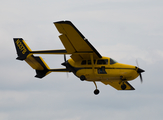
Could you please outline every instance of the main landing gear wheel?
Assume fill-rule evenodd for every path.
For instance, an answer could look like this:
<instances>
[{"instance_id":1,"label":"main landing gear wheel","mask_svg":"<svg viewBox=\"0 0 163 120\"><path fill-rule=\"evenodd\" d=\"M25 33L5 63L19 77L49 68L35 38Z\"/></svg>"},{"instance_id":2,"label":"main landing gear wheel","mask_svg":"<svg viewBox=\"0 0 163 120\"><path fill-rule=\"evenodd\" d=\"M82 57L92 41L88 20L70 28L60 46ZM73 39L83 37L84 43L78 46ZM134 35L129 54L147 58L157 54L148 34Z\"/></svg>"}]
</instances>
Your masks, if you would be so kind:
<instances>
[{"instance_id":1,"label":"main landing gear wheel","mask_svg":"<svg viewBox=\"0 0 163 120\"><path fill-rule=\"evenodd\" d=\"M97 95L98 95L100 91L97 89L95 91L94 89L94 94Z\"/></svg>"},{"instance_id":2,"label":"main landing gear wheel","mask_svg":"<svg viewBox=\"0 0 163 120\"><path fill-rule=\"evenodd\" d=\"M95 84L96 89L94 90L94 94L97 95L98 95L100 91L97 89L97 86L95 81L92 82Z\"/></svg>"},{"instance_id":3,"label":"main landing gear wheel","mask_svg":"<svg viewBox=\"0 0 163 120\"><path fill-rule=\"evenodd\" d=\"M126 89L126 85L124 83L121 85L121 89L124 90Z\"/></svg>"},{"instance_id":4,"label":"main landing gear wheel","mask_svg":"<svg viewBox=\"0 0 163 120\"><path fill-rule=\"evenodd\" d=\"M83 74L82 76L81 74L80 79L82 81L86 80L86 78Z\"/></svg>"}]
</instances>

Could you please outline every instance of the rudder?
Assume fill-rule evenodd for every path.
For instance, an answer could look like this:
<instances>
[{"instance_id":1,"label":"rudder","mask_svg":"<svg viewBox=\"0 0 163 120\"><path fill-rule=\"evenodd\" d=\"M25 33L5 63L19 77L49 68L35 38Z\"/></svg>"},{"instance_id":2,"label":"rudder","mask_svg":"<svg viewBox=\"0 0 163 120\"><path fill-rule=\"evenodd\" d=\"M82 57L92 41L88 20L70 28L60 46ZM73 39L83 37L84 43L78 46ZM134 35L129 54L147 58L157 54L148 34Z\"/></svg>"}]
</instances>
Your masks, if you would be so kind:
<instances>
[{"instance_id":1,"label":"rudder","mask_svg":"<svg viewBox=\"0 0 163 120\"><path fill-rule=\"evenodd\" d=\"M25 60L30 53L31 49L29 47L22 38L13 38L15 45L18 57L15 59L21 60Z\"/></svg>"}]
</instances>

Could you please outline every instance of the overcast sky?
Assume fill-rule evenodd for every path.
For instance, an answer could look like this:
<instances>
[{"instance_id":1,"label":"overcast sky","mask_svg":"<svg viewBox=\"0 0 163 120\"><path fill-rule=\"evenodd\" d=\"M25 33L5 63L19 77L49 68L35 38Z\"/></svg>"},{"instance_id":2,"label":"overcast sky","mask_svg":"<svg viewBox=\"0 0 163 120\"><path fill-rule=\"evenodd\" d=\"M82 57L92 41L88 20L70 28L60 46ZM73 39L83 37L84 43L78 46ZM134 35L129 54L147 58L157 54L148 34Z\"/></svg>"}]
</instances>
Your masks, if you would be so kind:
<instances>
[{"instance_id":1,"label":"overcast sky","mask_svg":"<svg viewBox=\"0 0 163 120\"><path fill-rule=\"evenodd\" d=\"M137 120L162 120L163 114L162 115L163 107L163 84L162 80L163 54L163 0L81 0L74 0L1 0L0 9L0 53L1 51L0 61L0 120L124 120L128 119ZM97 83L100 93L97 97L93 93L95 87L92 82L81 81L71 73L52 73L42 79L35 78L35 71L24 62L16 60L17 55L13 41L13 38L17 37L21 37L25 40L32 50L51 49L60 49L64 48L59 38L58 39L59 33L52 22L60 21L61 20L70 20L81 32L98 51L101 55L111 57L121 63L136 65L136 58L139 63L139 67L145 70L143 74L143 83L141 84L139 77L130 83L135 87L136 91L118 91L108 85L108 86L101 83ZM42 55L43 58L51 68L60 68L63 61L63 55Z\"/></svg>"}]
</instances>

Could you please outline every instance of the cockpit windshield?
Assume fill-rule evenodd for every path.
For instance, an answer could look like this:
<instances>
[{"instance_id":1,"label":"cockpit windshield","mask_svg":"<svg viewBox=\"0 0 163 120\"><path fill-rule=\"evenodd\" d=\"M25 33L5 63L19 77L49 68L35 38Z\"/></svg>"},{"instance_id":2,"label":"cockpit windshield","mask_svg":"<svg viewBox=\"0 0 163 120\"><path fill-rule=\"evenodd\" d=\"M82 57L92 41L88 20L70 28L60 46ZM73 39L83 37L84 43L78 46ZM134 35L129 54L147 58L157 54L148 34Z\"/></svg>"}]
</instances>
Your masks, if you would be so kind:
<instances>
[{"instance_id":1,"label":"cockpit windshield","mask_svg":"<svg viewBox=\"0 0 163 120\"><path fill-rule=\"evenodd\" d=\"M110 63L111 65L117 63L117 61L113 60L115 59L110 58Z\"/></svg>"}]
</instances>

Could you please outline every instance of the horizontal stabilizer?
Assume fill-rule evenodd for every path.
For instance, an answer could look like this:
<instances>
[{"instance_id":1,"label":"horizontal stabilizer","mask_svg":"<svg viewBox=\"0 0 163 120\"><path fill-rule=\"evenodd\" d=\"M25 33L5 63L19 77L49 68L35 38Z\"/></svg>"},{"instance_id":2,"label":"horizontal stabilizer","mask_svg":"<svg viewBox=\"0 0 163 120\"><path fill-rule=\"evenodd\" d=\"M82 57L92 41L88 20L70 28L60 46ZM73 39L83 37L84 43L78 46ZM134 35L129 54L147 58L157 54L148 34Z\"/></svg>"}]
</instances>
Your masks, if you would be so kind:
<instances>
[{"instance_id":1,"label":"horizontal stabilizer","mask_svg":"<svg viewBox=\"0 0 163 120\"><path fill-rule=\"evenodd\" d=\"M38 78L42 78L51 72L49 70L50 68L49 67L45 62L40 56L35 56L31 55L29 56L24 60L32 67L32 68L36 70L36 76L34 76Z\"/></svg>"}]
</instances>

